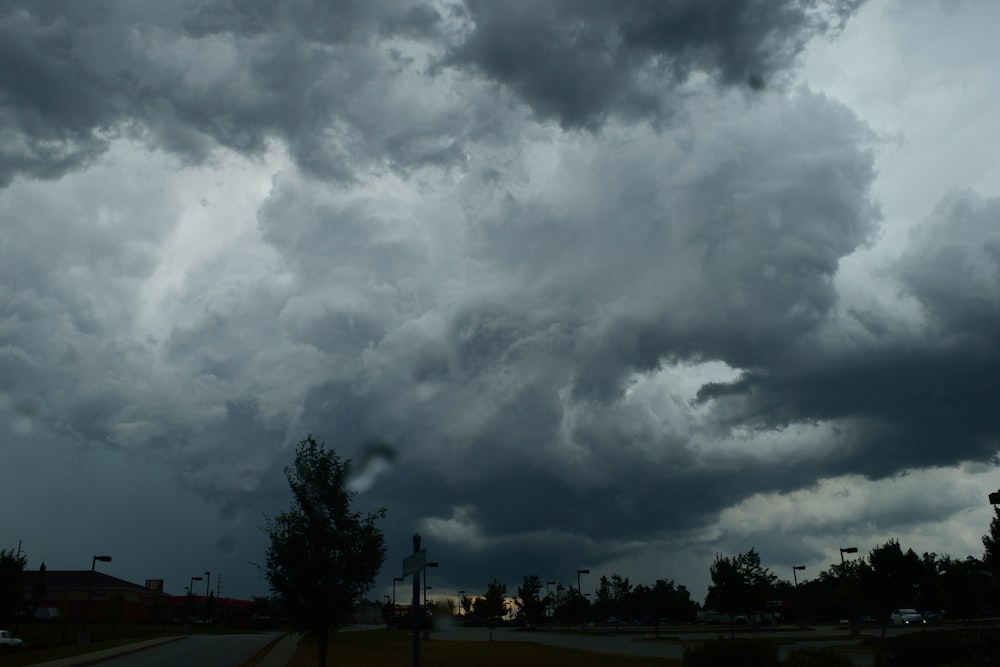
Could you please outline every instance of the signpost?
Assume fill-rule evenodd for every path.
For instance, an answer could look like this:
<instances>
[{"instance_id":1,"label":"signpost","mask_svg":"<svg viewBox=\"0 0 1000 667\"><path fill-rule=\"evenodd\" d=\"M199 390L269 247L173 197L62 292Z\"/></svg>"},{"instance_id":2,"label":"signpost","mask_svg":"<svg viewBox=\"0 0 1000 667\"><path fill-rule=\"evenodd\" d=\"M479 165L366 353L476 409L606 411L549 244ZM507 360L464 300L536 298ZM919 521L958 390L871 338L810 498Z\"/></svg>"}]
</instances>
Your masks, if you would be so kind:
<instances>
[{"instance_id":1,"label":"signpost","mask_svg":"<svg viewBox=\"0 0 1000 667\"><path fill-rule=\"evenodd\" d=\"M426 563L426 550L421 548L421 536L416 532L413 537L413 554L403 560L403 576L412 575L413 579L410 617L412 630L412 667L420 667L420 626L424 623L423 612L420 606L420 582L421 574ZM420 617L419 626L417 617L419 612Z\"/></svg>"}]
</instances>

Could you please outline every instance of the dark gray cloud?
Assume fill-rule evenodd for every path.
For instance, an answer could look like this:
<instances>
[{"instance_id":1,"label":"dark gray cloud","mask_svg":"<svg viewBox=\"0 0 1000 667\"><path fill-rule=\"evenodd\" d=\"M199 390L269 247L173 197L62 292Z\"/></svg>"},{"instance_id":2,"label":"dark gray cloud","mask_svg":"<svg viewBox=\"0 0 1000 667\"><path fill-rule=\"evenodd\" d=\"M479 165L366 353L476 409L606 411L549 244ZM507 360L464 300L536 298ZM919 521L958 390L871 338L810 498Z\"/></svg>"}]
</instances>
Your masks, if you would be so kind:
<instances>
[{"instance_id":1,"label":"dark gray cloud","mask_svg":"<svg viewBox=\"0 0 1000 667\"><path fill-rule=\"evenodd\" d=\"M706 385L699 394L703 400L718 402L717 410L733 423L760 429L781 429L800 422L825 421L842 424L843 443L829 469L885 477L907 469L950 464L961 460L994 460L1000 440L1000 423L991 398L999 388L1000 359L993 344L998 332L998 240L995 224L999 210L997 200L985 200L969 192L957 192L946 197L929 217L913 228L909 244L895 266L903 289L920 303L920 320L916 336L899 330L875 329L865 344L826 350L816 339L793 353L779 365L750 370L735 383ZM853 315L865 320L864 312Z\"/></svg>"},{"instance_id":2,"label":"dark gray cloud","mask_svg":"<svg viewBox=\"0 0 1000 667\"><path fill-rule=\"evenodd\" d=\"M658 118L674 109L680 88L695 74L704 74L725 85L743 85L755 90L782 80L810 36L838 30L861 3L857 0L767 2L714 0L710 1L650 2L643 0L612 3L568 0L547 3L470 1L465 4L470 33L442 62L447 65L472 69L510 88L542 119L556 119L565 127L597 127L613 114L629 118Z\"/></svg>"},{"instance_id":3,"label":"dark gray cloud","mask_svg":"<svg viewBox=\"0 0 1000 667\"><path fill-rule=\"evenodd\" d=\"M0 148L0 186L18 174L47 179L91 163L118 135L138 136L196 162L206 159L217 145L250 154L261 154L271 137L282 140L305 172L346 183L372 168L455 167L465 162L469 140L507 134L483 105L496 104L475 81L465 88L466 103L442 107L422 91L448 92L426 72L431 61L476 70L509 86L542 118L555 116L568 125L593 125L608 115L621 112L630 117L659 115L664 86L672 88L696 71L705 71L724 83L763 80L786 70L808 36L835 28L856 8L858 2L786 3L580 3L510 4L474 3L442 13L436 7L418 2L271 3L216 0L206 3L149 4L104 2L81 7L48 3L8 2L0 15L0 54L7 66L0 78L4 139ZM472 24L467 30L455 25L457 16Z\"/></svg>"}]
</instances>

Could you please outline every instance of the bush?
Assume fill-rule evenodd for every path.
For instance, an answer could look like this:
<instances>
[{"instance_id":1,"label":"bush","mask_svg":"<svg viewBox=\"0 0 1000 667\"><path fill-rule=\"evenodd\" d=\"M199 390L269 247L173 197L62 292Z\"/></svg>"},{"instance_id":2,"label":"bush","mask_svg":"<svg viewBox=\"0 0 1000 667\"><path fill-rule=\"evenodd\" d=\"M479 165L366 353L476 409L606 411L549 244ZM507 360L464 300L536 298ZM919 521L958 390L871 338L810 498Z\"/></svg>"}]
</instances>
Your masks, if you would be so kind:
<instances>
[{"instance_id":1,"label":"bush","mask_svg":"<svg viewBox=\"0 0 1000 667\"><path fill-rule=\"evenodd\" d=\"M893 667L897 666L914 667L991 667L997 664L995 659L1000 653L1000 632L991 629L968 631L934 631L918 632L893 638L887 642L887 654L880 655L876 664L880 667Z\"/></svg>"},{"instance_id":2,"label":"bush","mask_svg":"<svg viewBox=\"0 0 1000 667\"><path fill-rule=\"evenodd\" d=\"M777 642L766 639L719 639L709 640L697 646L685 649L682 660L682 667L729 667L735 665L742 667L779 667Z\"/></svg>"},{"instance_id":3,"label":"bush","mask_svg":"<svg viewBox=\"0 0 1000 667\"><path fill-rule=\"evenodd\" d=\"M790 651L783 663L785 667L851 667L852 663L847 656L837 653L832 647L810 648L797 648Z\"/></svg>"}]
</instances>

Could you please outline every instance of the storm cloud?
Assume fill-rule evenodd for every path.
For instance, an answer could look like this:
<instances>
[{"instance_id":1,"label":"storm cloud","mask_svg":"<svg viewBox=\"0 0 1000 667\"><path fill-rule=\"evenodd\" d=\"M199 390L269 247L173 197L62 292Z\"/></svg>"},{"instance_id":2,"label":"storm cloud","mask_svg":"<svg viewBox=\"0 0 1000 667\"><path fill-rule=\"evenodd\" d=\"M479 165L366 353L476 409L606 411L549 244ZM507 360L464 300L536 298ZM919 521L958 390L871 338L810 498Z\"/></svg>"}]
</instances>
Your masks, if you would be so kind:
<instances>
[{"instance_id":1,"label":"storm cloud","mask_svg":"<svg viewBox=\"0 0 1000 667\"><path fill-rule=\"evenodd\" d=\"M855 22L888 21L906 35L906 19L847 1L809 2L221 2L6 3L0 17L0 329L0 415L8 426L1 446L26 470L54 459L53 477L70 480L73 466L104 479L77 511L114 506L112 495L156 489L118 523L138 531L151 514L164 532L189 530L170 510L169 496L208 508L192 528L209 546L176 565L137 551L129 577L183 579L209 557L225 561L237 590L261 592L254 569L262 543L253 519L288 502L281 471L307 432L354 460L359 504L388 507L389 579L417 529L447 568L435 573L441 592L589 564L632 571L634 581L688 577L721 550L757 547L767 558L822 561L828 548L816 533L943 523L973 502L974 477L993 470L1000 434L996 410L1000 244L998 191L987 175L969 184L942 184L935 205L908 219L885 187L895 135L801 72L810 49L833 48ZM816 509L861 493L880 499L859 518ZM941 504L915 502L914 477L955 489ZM897 496L920 508L919 518L898 511ZM32 532L48 553L59 538ZM64 482L59 497L80 497Z\"/></svg>"}]
</instances>

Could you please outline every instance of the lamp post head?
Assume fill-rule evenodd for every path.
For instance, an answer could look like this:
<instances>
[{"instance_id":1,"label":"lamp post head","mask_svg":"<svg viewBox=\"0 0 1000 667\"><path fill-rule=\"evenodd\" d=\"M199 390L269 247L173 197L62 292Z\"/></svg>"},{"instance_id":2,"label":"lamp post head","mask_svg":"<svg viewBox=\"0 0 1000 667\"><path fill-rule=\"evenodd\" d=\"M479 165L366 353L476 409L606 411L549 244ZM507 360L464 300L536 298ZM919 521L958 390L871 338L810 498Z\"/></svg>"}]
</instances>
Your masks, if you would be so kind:
<instances>
[{"instance_id":1,"label":"lamp post head","mask_svg":"<svg viewBox=\"0 0 1000 667\"><path fill-rule=\"evenodd\" d=\"M96 555L93 557L95 561L107 562L111 562L113 558L109 555Z\"/></svg>"},{"instance_id":2,"label":"lamp post head","mask_svg":"<svg viewBox=\"0 0 1000 667\"><path fill-rule=\"evenodd\" d=\"M547 580L546 585L555 585L558 583L555 581L548 581Z\"/></svg>"},{"instance_id":3,"label":"lamp post head","mask_svg":"<svg viewBox=\"0 0 1000 667\"><path fill-rule=\"evenodd\" d=\"M405 580L405 577L394 577L393 580L397 582L401 582Z\"/></svg>"},{"instance_id":4,"label":"lamp post head","mask_svg":"<svg viewBox=\"0 0 1000 667\"><path fill-rule=\"evenodd\" d=\"M842 548L840 549L841 553L857 553L859 548L855 547L848 547L846 548Z\"/></svg>"},{"instance_id":5,"label":"lamp post head","mask_svg":"<svg viewBox=\"0 0 1000 667\"><path fill-rule=\"evenodd\" d=\"M578 569L577 572L579 574L589 574L591 570L587 569Z\"/></svg>"},{"instance_id":6,"label":"lamp post head","mask_svg":"<svg viewBox=\"0 0 1000 667\"><path fill-rule=\"evenodd\" d=\"M793 566L793 570L794 570L800 571L805 569L807 568L803 565L796 565L798 566Z\"/></svg>"},{"instance_id":7,"label":"lamp post head","mask_svg":"<svg viewBox=\"0 0 1000 667\"><path fill-rule=\"evenodd\" d=\"M199 576L195 576L191 577L192 582L193 581L199 581L203 580L203 577Z\"/></svg>"},{"instance_id":8,"label":"lamp post head","mask_svg":"<svg viewBox=\"0 0 1000 667\"><path fill-rule=\"evenodd\" d=\"M428 567L435 568L439 567L439 562L436 561L426 562L425 567Z\"/></svg>"},{"instance_id":9,"label":"lamp post head","mask_svg":"<svg viewBox=\"0 0 1000 667\"><path fill-rule=\"evenodd\" d=\"M988 497L989 497L989 502L994 505L1000 504L1000 490L990 493Z\"/></svg>"}]
</instances>

